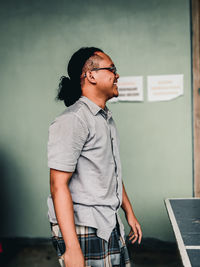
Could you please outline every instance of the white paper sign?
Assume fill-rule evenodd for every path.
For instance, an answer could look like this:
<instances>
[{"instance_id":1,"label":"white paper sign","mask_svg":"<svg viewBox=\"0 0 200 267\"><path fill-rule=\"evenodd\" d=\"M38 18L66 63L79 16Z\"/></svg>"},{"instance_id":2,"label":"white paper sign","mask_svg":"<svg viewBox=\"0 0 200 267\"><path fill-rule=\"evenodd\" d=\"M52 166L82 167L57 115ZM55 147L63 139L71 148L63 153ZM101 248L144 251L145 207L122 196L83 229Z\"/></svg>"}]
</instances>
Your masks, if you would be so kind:
<instances>
[{"instance_id":1,"label":"white paper sign","mask_svg":"<svg viewBox=\"0 0 200 267\"><path fill-rule=\"evenodd\" d=\"M181 74L179 75L167 75L153 76L149 76L147 77L148 89L148 101L167 101L178 97L182 95L183 95L183 75Z\"/></svg>"},{"instance_id":2,"label":"white paper sign","mask_svg":"<svg viewBox=\"0 0 200 267\"><path fill-rule=\"evenodd\" d=\"M119 95L117 98L113 98L108 102L127 101L143 101L143 77L141 76L129 76L125 77L120 77L117 84L118 86Z\"/></svg>"}]
</instances>

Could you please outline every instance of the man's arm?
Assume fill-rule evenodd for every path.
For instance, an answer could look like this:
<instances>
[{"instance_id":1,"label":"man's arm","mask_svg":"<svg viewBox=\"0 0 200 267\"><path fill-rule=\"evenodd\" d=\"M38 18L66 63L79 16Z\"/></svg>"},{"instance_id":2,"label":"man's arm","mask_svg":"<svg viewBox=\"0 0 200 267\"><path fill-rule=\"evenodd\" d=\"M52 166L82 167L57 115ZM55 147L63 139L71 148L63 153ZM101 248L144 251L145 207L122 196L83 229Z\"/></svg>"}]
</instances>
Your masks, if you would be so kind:
<instances>
[{"instance_id":1,"label":"man's arm","mask_svg":"<svg viewBox=\"0 0 200 267\"><path fill-rule=\"evenodd\" d=\"M82 251L77 237L74 219L74 215L73 204L71 194L68 187L68 183L72 175L72 172L66 172L50 169L50 183L51 193L53 201L57 219L66 247L66 251L63 256L66 267L84 267L84 259Z\"/></svg>"},{"instance_id":2,"label":"man's arm","mask_svg":"<svg viewBox=\"0 0 200 267\"><path fill-rule=\"evenodd\" d=\"M137 238L140 245L142 237L142 233L140 225L133 211L132 206L130 202L127 194L125 190L124 184L121 185L123 185L122 200L122 204L121 206L125 213L126 218L128 223L131 228L131 230L129 234L130 238L128 239L132 240L132 243L136 242Z\"/></svg>"}]
</instances>

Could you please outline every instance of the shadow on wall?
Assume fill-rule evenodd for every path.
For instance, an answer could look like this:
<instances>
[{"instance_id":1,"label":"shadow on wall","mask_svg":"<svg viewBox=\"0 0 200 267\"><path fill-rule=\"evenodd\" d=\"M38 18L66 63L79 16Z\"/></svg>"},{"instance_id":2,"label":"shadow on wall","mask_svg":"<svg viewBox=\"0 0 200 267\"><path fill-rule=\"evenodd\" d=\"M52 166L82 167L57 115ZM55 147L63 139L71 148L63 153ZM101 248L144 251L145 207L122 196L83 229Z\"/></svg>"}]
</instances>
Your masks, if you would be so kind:
<instances>
[{"instance_id":1,"label":"shadow on wall","mask_svg":"<svg viewBox=\"0 0 200 267\"><path fill-rule=\"evenodd\" d=\"M0 149L0 206L0 237L11 237L16 235L19 224L19 219L20 215L18 205L18 197L20 194L20 181L19 177L21 177L21 173L19 167L15 164L15 160L13 160L11 155L8 155L4 150Z\"/></svg>"}]
</instances>

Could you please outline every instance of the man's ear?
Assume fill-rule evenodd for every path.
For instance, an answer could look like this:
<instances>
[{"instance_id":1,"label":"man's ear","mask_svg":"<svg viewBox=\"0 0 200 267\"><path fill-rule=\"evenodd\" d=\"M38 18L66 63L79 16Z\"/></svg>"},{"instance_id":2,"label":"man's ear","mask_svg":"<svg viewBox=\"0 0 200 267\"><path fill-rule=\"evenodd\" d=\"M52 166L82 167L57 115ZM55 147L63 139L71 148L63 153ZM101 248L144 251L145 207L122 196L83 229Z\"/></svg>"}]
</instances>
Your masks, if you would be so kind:
<instances>
[{"instance_id":1,"label":"man's ear","mask_svg":"<svg viewBox=\"0 0 200 267\"><path fill-rule=\"evenodd\" d=\"M94 76L93 74L95 73L91 71L87 71L86 73L86 77L90 83L95 84L96 84L95 74Z\"/></svg>"}]
</instances>

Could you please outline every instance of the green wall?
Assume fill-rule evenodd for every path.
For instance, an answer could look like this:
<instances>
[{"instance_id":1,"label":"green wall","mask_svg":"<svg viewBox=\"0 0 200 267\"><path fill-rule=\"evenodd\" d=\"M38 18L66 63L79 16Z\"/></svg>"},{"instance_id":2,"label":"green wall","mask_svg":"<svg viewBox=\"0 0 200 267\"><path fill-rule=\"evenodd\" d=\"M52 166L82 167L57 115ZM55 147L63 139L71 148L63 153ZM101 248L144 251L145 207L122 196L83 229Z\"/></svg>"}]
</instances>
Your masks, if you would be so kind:
<instances>
[{"instance_id":1,"label":"green wall","mask_svg":"<svg viewBox=\"0 0 200 267\"><path fill-rule=\"evenodd\" d=\"M166 240L173 240L172 232L163 201L167 197L179 197L192 196L192 148L191 81L190 21L189 0L150 0L142 1L138 0L96 1L89 0L81 1L23 1L1 1L0 12L0 73L1 87L0 105L1 109L0 154L1 177L0 184L1 193L0 197L1 203L0 211L1 215L1 236L36 237L48 237L50 233L46 213L46 198L49 192L49 172L47 167L46 148L49 124L64 108L64 104L55 102L56 90L60 76L65 74L66 65L73 52L82 46L96 46L101 48L111 56L116 65L121 76L136 75L143 75L145 99L144 103L124 103L108 104L116 121L121 139L121 153L124 182L138 218L141 223L145 237L154 237ZM146 75L159 75L161 74L184 74L184 95L172 101L152 103L147 102L146 89Z\"/></svg>"}]
</instances>

